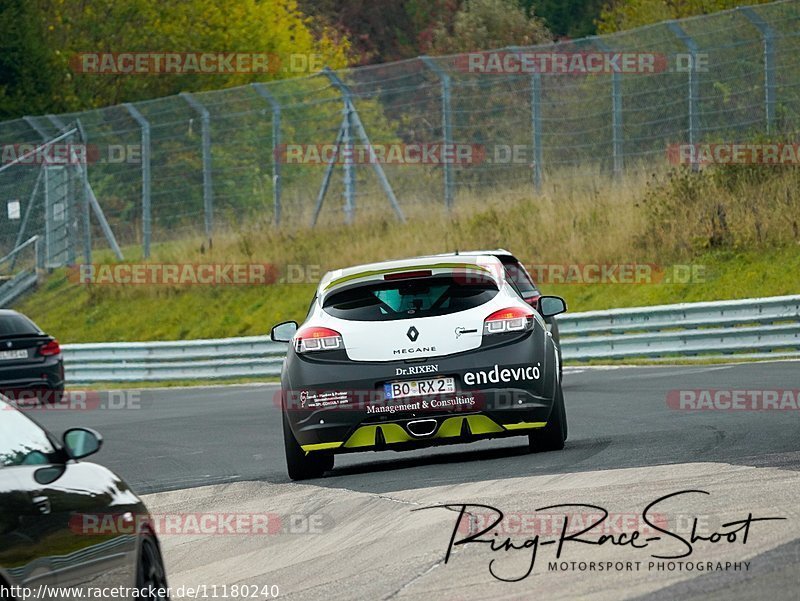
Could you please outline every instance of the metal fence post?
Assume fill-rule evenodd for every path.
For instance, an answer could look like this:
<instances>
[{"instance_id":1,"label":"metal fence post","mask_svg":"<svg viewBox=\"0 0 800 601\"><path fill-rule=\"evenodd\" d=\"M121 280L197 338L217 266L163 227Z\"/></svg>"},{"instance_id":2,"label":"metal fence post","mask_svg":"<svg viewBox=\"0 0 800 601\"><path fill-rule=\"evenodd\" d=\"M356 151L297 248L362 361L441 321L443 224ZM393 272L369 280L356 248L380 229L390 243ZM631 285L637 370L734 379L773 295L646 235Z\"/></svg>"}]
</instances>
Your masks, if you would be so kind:
<instances>
[{"instance_id":1,"label":"metal fence post","mask_svg":"<svg viewBox=\"0 0 800 601\"><path fill-rule=\"evenodd\" d=\"M151 149L150 124L135 106L129 103L123 104L133 119L138 123L141 129L141 156L142 164L141 168L142 182L142 220L143 242L143 256L146 260L150 255L151 233L152 224L151 215Z\"/></svg>"},{"instance_id":2,"label":"metal fence post","mask_svg":"<svg viewBox=\"0 0 800 601\"><path fill-rule=\"evenodd\" d=\"M281 139L281 108L279 103L274 97L266 88L263 83L253 83L252 86L257 94L268 101L272 110L272 169L274 218L276 225L280 225L281 217L281 164L279 158Z\"/></svg>"},{"instance_id":3,"label":"metal fence post","mask_svg":"<svg viewBox=\"0 0 800 601\"><path fill-rule=\"evenodd\" d=\"M532 174L534 189L537 193L541 191L542 183L542 167L543 153L542 146L541 105L541 91L542 87L541 74L536 68L531 72L530 85L530 109L531 131L531 140L533 157ZM509 46L509 50L516 53L521 53L525 51L523 48L516 46Z\"/></svg>"},{"instance_id":4,"label":"metal fence post","mask_svg":"<svg viewBox=\"0 0 800 601\"><path fill-rule=\"evenodd\" d=\"M738 9L762 35L764 52L764 90L765 108L766 130L768 134L772 133L774 127L775 111L775 44L774 46L775 33L771 26L758 14L750 7L739 7Z\"/></svg>"},{"instance_id":5,"label":"metal fence post","mask_svg":"<svg viewBox=\"0 0 800 601\"><path fill-rule=\"evenodd\" d=\"M613 173L614 177L618 179L621 177L624 168L623 125L622 90L622 86L621 73L617 70L613 70L611 79L612 113L612 139ZM594 37L593 40L596 46L602 51L606 53L614 52L601 38Z\"/></svg>"},{"instance_id":6,"label":"metal fence post","mask_svg":"<svg viewBox=\"0 0 800 601\"><path fill-rule=\"evenodd\" d=\"M531 115L532 139L534 160L533 171L533 179L534 187L537 192L541 192L542 184L543 150L542 146L541 93L542 86L541 75L538 71L532 74L531 79Z\"/></svg>"},{"instance_id":7,"label":"metal fence post","mask_svg":"<svg viewBox=\"0 0 800 601\"><path fill-rule=\"evenodd\" d=\"M347 224L352 223L355 212L355 187L354 164L353 123L353 117L354 109L351 92L335 74L332 70L326 67L323 72L342 95L344 116L341 129L341 142L343 149L339 152L343 158L345 209L345 216Z\"/></svg>"},{"instance_id":8,"label":"metal fence post","mask_svg":"<svg viewBox=\"0 0 800 601\"><path fill-rule=\"evenodd\" d=\"M429 57L425 56L419 57L423 64L433 71L441 83L442 91L442 118L443 140L445 147L445 152L450 152L453 146L451 115L451 78L444 70ZM444 192L445 204L449 211L453 207L454 186L453 166L450 161L444 161Z\"/></svg>"},{"instance_id":9,"label":"metal fence post","mask_svg":"<svg viewBox=\"0 0 800 601\"><path fill-rule=\"evenodd\" d=\"M88 168L82 170L78 170L78 174L81 179L81 197L83 213L82 223L83 225L83 252L85 265L90 265L92 261L92 242L90 217L91 213L90 192L88 177Z\"/></svg>"},{"instance_id":10,"label":"metal fence post","mask_svg":"<svg viewBox=\"0 0 800 601\"><path fill-rule=\"evenodd\" d=\"M201 104L191 93L181 91L180 95L201 117L202 170L203 172L203 192L205 223L205 232L206 238L211 239L213 231L213 196L212 169L210 122L210 114L206 107Z\"/></svg>"},{"instance_id":11,"label":"metal fence post","mask_svg":"<svg viewBox=\"0 0 800 601\"><path fill-rule=\"evenodd\" d=\"M691 63L688 73L688 134L690 146L694 149L696 144L699 140L699 109L698 105L699 97L699 81L697 68L698 52L699 49L697 44L674 20L667 23L668 28L673 32L689 51ZM697 153L693 150L692 154L693 158L692 169L698 171L699 165L696 160Z\"/></svg>"}]
</instances>

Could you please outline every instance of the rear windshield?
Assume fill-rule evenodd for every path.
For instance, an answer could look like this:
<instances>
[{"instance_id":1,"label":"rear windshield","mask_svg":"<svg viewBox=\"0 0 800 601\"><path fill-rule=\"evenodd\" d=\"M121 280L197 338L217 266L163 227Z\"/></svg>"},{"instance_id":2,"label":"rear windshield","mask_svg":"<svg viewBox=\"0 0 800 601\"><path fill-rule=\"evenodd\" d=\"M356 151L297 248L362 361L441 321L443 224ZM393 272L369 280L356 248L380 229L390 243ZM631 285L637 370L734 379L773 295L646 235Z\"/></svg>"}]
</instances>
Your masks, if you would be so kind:
<instances>
[{"instance_id":1,"label":"rear windshield","mask_svg":"<svg viewBox=\"0 0 800 601\"><path fill-rule=\"evenodd\" d=\"M36 335L40 333L39 328L29 319L23 315L15 314L7 314L5 315L0 315L0 337L8 336L29 335Z\"/></svg>"},{"instance_id":2,"label":"rear windshield","mask_svg":"<svg viewBox=\"0 0 800 601\"><path fill-rule=\"evenodd\" d=\"M470 274L468 278L456 276L438 276L416 279L364 284L332 294L324 301L323 310L334 317L357 321L386 321L445 315L471 309L490 301L498 292L498 288L492 279Z\"/></svg>"}]
</instances>

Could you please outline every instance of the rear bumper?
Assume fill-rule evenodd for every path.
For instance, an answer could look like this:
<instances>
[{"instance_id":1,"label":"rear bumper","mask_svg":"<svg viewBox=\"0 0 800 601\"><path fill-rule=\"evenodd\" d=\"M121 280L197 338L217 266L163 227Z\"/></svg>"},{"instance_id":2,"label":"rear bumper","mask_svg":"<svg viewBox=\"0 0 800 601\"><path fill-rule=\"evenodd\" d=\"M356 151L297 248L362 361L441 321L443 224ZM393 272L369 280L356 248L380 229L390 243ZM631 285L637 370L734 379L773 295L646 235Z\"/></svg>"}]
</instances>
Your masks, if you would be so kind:
<instances>
[{"instance_id":1,"label":"rear bumper","mask_svg":"<svg viewBox=\"0 0 800 601\"><path fill-rule=\"evenodd\" d=\"M397 420L371 424L362 423L349 431L342 441L336 440L304 444L300 446L307 452L331 452L338 453L391 450L401 451L440 445L466 443L484 439L524 435L546 426L547 421L518 421L519 416L504 425L483 412L461 416L443 415L412 419ZM429 433L429 427L427 422L432 422Z\"/></svg>"},{"instance_id":2,"label":"rear bumper","mask_svg":"<svg viewBox=\"0 0 800 601\"><path fill-rule=\"evenodd\" d=\"M64 379L63 358L59 355L46 358L44 362L16 365L0 366L0 393L10 398L15 398L22 394L26 394L53 391L58 392L63 391L65 383Z\"/></svg>"},{"instance_id":3,"label":"rear bumper","mask_svg":"<svg viewBox=\"0 0 800 601\"><path fill-rule=\"evenodd\" d=\"M391 449L402 450L442 444L466 442L486 438L523 435L545 426L553 407L557 382L555 348L549 337L538 328L522 339L458 355L421 360L374 363L330 362L309 361L289 352L282 380L283 409L296 440L306 452L344 452ZM455 393L387 400L384 395L384 383L437 377L453 377L455 384Z\"/></svg>"}]
</instances>

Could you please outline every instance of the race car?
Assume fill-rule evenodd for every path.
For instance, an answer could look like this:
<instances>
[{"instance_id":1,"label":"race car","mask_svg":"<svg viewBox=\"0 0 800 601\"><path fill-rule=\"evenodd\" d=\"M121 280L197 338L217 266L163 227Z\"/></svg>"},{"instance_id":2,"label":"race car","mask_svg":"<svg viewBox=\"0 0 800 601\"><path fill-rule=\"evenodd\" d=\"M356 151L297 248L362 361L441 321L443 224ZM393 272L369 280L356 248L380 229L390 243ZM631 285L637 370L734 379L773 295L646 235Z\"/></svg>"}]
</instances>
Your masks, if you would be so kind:
<instances>
[{"instance_id":1,"label":"race car","mask_svg":"<svg viewBox=\"0 0 800 601\"><path fill-rule=\"evenodd\" d=\"M271 340L290 343L281 373L281 405L288 476L294 480L318 477L333 468L335 454L371 450L399 450L509 436L527 436L532 451L561 450L567 437L567 422L560 380L558 351L543 319L566 311L566 301L556 296L540 296L535 311L512 284L500 260L490 254L447 257L424 257L364 265L327 273L320 282L303 325L291 321L278 324L271 330Z\"/></svg>"}]
</instances>

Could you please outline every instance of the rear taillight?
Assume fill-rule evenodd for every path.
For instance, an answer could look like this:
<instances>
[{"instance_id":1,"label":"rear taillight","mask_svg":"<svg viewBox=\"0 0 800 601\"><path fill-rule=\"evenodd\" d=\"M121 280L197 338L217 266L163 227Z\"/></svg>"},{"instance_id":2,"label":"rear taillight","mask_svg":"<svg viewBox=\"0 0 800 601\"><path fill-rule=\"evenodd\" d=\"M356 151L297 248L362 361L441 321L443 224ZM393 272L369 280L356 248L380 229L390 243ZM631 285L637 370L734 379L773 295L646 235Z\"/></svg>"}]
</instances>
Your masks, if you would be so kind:
<instances>
[{"instance_id":1,"label":"rear taillight","mask_svg":"<svg viewBox=\"0 0 800 601\"><path fill-rule=\"evenodd\" d=\"M53 340L43 345L39 350L39 354L43 356L52 356L60 354L60 346L57 340Z\"/></svg>"},{"instance_id":2,"label":"rear taillight","mask_svg":"<svg viewBox=\"0 0 800 601\"><path fill-rule=\"evenodd\" d=\"M531 329L533 322L533 312L531 309L519 307L513 307L497 311L486 318L484 322L484 335L512 332L519 332Z\"/></svg>"},{"instance_id":3,"label":"rear taillight","mask_svg":"<svg viewBox=\"0 0 800 601\"><path fill-rule=\"evenodd\" d=\"M307 327L298 331L294 338L294 343L295 351L301 354L311 352L327 351L344 349L344 345L342 337L340 333L334 330L323 327Z\"/></svg>"}]
</instances>

